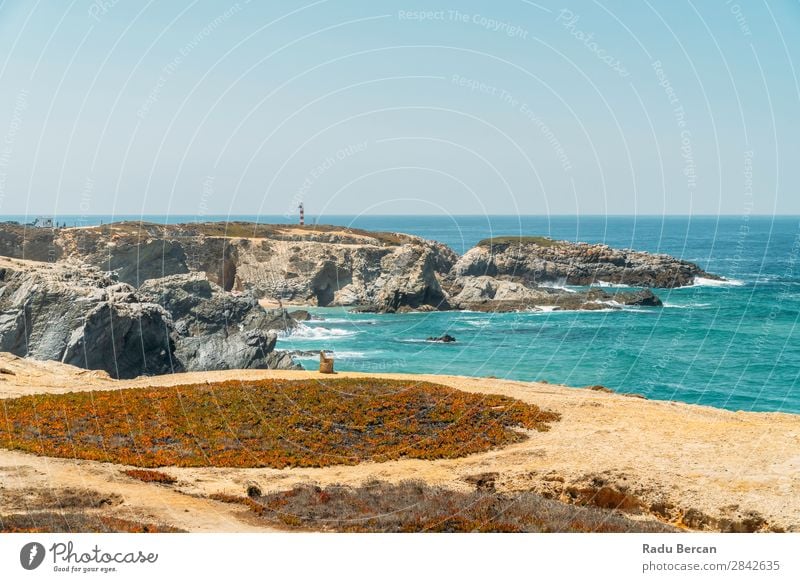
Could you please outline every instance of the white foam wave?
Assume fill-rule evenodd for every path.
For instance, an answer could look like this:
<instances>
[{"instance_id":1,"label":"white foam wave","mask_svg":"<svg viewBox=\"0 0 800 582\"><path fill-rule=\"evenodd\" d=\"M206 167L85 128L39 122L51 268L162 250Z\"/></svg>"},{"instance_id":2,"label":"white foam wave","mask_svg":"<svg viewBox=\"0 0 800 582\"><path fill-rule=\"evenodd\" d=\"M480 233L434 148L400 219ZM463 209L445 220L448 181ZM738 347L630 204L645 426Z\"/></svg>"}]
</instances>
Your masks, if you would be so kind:
<instances>
[{"instance_id":1,"label":"white foam wave","mask_svg":"<svg viewBox=\"0 0 800 582\"><path fill-rule=\"evenodd\" d=\"M577 291L571 288L566 285L566 279L561 279L561 280L550 282L544 282L539 284L539 287L549 288L554 289L561 290L570 293L574 293Z\"/></svg>"},{"instance_id":2,"label":"white foam wave","mask_svg":"<svg viewBox=\"0 0 800 582\"><path fill-rule=\"evenodd\" d=\"M317 324L342 324L344 323L348 324L371 325L375 324L377 322L365 319L361 319L353 317L351 318L326 318L322 320L315 321L311 321L308 323Z\"/></svg>"},{"instance_id":3,"label":"white foam wave","mask_svg":"<svg viewBox=\"0 0 800 582\"><path fill-rule=\"evenodd\" d=\"M705 309L712 306L710 303L703 303L681 304L677 304L666 302L662 306L666 308L685 309Z\"/></svg>"},{"instance_id":4,"label":"white foam wave","mask_svg":"<svg viewBox=\"0 0 800 582\"><path fill-rule=\"evenodd\" d=\"M334 358L343 359L362 359L367 357L367 353L358 351L333 351Z\"/></svg>"},{"instance_id":5,"label":"white foam wave","mask_svg":"<svg viewBox=\"0 0 800 582\"><path fill-rule=\"evenodd\" d=\"M301 323L293 330L289 334L292 338L308 340L330 340L353 336L360 332L356 331L336 328L312 327Z\"/></svg>"},{"instance_id":6,"label":"white foam wave","mask_svg":"<svg viewBox=\"0 0 800 582\"><path fill-rule=\"evenodd\" d=\"M692 286L706 286L713 287L736 286L741 286L745 285L745 282L737 279L724 279L722 280L710 279L702 277L694 277Z\"/></svg>"},{"instance_id":7,"label":"white foam wave","mask_svg":"<svg viewBox=\"0 0 800 582\"><path fill-rule=\"evenodd\" d=\"M614 283L600 280L596 280L591 286L593 287L612 288L626 288L630 286L628 285L618 283Z\"/></svg>"},{"instance_id":8,"label":"white foam wave","mask_svg":"<svg viewBox=\"0 0 800 582\"><path fill-rule=\"evenodd\" d=\"M535 313L539 312L540 313L551 313L557 311L564 311L563 309L557 306L538 306L532 311Z\"/></svg>"},{"instance_id":9,"label":"white foam wave","mask_svg":"<svg viewBox=\"0 0 800 582\"><path fill-rule=\"evenodd\" d=\"M366 352L350 351L324 350L329 357L333 357L335 359L360 359L368 357ZM298 355L292 356L296 359L303 360L318 360L320 356L316 353L312 353L308 354Z\"/></svg>"},{"instance_id":10,"label":"white foam wave","mask_svg":"<svg viewBox=\"0 0 800 582\"><path fill-rule=\"evenodd\" d=\"M488 318L483 320L462 320L462 322L468 325L475 327L486 327L492 323Z\"/></svg>"}]
</instances>

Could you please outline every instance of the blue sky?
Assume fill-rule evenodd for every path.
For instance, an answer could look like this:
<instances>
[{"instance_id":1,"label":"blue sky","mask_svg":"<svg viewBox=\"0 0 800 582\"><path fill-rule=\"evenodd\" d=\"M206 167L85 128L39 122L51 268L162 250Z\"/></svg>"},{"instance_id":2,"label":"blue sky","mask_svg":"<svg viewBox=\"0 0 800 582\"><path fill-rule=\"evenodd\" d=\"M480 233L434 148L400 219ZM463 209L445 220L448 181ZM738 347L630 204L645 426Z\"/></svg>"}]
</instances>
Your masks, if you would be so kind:
<instances>
[{"instance_id":1,"label":"blue sky","mask_svg":"<svg viewBox=\"0 0 800 582\"><path fill-rule=\"evenodd\" d=\"M796 1L748 2L709 1L577 2L360 2L356 1L263 2L0 1L0 214L284 214L303 201L311 214L501 214L800 214L798 163L800 152L800 4Z\"/></svg>"}]
</instances>

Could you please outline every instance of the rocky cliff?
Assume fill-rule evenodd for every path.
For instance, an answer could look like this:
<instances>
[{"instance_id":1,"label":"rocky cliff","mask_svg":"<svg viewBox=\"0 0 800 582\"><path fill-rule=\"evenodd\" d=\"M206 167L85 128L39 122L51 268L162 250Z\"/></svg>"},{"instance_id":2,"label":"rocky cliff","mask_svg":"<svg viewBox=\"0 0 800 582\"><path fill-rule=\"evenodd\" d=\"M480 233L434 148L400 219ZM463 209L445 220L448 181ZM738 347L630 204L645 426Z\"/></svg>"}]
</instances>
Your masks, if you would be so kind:
<instances>
[{"instance_id":1,"label":"rocky cliff","mask_svg":"<svg viewBox=\"0 0 800 582\"><path fill-rule=\"evenodd\" d=\"M199 272L145 281L138 291L139 300L160 305L170 314L175 332L175 357L187 371L264 368L273 369L298 369L287 352L274 350L278 332L291 330L297 324L284 310L264 310L252 296L227 293Z\"/></svg>"},{"instance_id":2,"label":"rocky cliff","mask_svg":"<svg viewBox=\"0 0 800 582\"><path fill-rule=\"evenodd\" d=\"M253 297L234 297L221 291L198 274L151 280L139 291L125 283L120 283L95 268L71 260L53 263L0 259L0 351L41 360L55 360L89 369L104 370L117 379L190 370L280 367L295 367L288 355L275 351L276 331L295 325L283 310L269 312L260 307Z\"/></svg>"},{"instance_id":3,"label":"rocky cliff","mask_svg":"<svg viewBox=\"0 0 800 582\"><path fill-rule=\"evenodd\" d=\"M573 309L615 308L624 305L660 306L660 301L650 291L611 293L600 290L565 290L560 285L587 286L603 282L642 288L667 288L692 284L696 277L717 278L694 264L665 255L614 249L604 245L555 241L543 237L499 238L483 241L460 258L443 244L404 234L369 232L335 226L264 225L235 222L176 225L117 223L100 227L47 230L0 225L0 254L37 260L78 260L113 274L121 281L137 287L149 287L149 280L200 273L222 292L237 291L280 305L352 306L375 312L445 309L477 309L499 311L545 307ZM261 346L269 346L267 342L250 338Z\"/></svg>"},{"instance_id":4,"label":"rocky cliff","mask_svg":"<svg viewBox=\"0 0 800 582\"><path fill-rule=\"evenodd\" d=\"M168 312L158 305L140 302L129 285L118 283L94 269L77 263L39 263L3 259L0 263L0 351L41 360L55 360L89 369L101 369L118 378L129 378L144 374L161 374L183 370L178 362L173 361L174 346L172 321Z\"/></svg>"},{"instance_id":5,"label":"rocky cliff","mask_svg":"<svg viewBox=\"0 0 800 582\"><path fill-rule=\"evenodd\" d=\"M142 223L117 223L101 227L62 229L38 229L7 225L0 226L0 255L42 261L76 259L113 274L121 281L138 287L150 279L199 271L224 290L248 292L257 298L295 304L326 306L376 304L386 311L401 307L437 309L447 307L446 296L439 282L459 257L445 245L410 235L371 232L328 226L299 227L231 222L165 226Z\"/></svg>"},{"instance_id":6,"label":"rocky cliff","mask_svg":"<svg viewBox=\"0 0 800 582\"><path fill-rule=\"evenodd\" d=\"M458 260L453 269L453 277L474 276L511 277L530 285L558 282L562 284L581 286L603 283L610 283L636 287L670 288L691 285L697 277L716 279L721 278L705 272L695 264L677 259L665 254L654 254L638 251L614 249L606 245L558 241L543 237L500 237L482 241Z\"/></svg>"}]
</instances>

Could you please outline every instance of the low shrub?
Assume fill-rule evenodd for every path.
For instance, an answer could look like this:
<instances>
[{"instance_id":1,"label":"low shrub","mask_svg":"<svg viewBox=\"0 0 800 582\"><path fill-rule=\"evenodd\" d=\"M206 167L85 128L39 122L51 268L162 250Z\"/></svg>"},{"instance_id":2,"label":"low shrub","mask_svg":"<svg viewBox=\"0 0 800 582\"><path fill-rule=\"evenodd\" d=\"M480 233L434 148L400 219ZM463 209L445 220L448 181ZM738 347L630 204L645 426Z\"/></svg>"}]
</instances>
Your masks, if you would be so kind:
<instances>
[{"instance_id":1,"label":"low shrub","mask_svg":"<svg viewBox=\"0 0 800 582\"><path fill-rule=\"evenodd\" d=\"M145 482L150 482L162 484L173 484L177 482L177 479L165 473L159 471L142 469L131 469L122 471L123 474L132 478Z\"/></svg>"},{"instance_id":2,"label":"low shrub","mask_svg":"<svg viewBox=\"0 0 800 582\"><path fill-rule=\"evenodd\" d=\"M66 513L54 512L35 512L23 514L0 515L0 533L178 533L184 530L165 525L144 523L103 515L79 512Z\"/></svg>"},{"instance_id":3,"label":"low shrub","mask_svg":"<svg viewBox=\"0 0 800 582\"><path fill-rule=\"evenodd\" d=\"M269 494L255 499L227 496L226 501L244 503L265 521L283 528L319 531L358 532L673 532L677 529L656 521L633 520L619 513L592 507L580 507L552 500L532 492L499 493L487 488L470 493L430 486L422 482L408 481L396 484L374 481L358 487L334 485L323 488L313 485L299 485L290 490Z\"/></svg>"}]
</instances>

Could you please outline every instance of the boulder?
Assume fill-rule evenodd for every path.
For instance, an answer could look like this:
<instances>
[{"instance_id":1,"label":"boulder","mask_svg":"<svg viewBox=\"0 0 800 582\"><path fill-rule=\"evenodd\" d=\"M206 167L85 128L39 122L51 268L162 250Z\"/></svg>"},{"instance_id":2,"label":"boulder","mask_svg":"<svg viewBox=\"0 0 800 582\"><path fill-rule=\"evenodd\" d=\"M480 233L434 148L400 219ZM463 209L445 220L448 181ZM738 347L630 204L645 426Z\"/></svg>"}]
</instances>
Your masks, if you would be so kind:
<instances>
[{"instance_id":1,"label":"boulder","mask_svg":"<svg viewBox=\"0 0 800 582\"><path fill-rule=\"evenodd\" d=\"M426 341L432 342L445 343L456 343L456 338L448 334L443 335L438 337L428 337Z\"/></svg>"},{"instance_id":2,"label":"boulder","mask_svg":"<svg viewBox=\"0 0 800 582\"><path fill-rule=\"evenodd\" d=\"M298 368L289 355L275 350L278 333L294 329L296 322L284 309L266 310L260 306L255 298L248 294L237 295L223 291L219 286L209 281L203 273L190 273L145 281L138 291L139 300L160 305L171 315L176 333L176 356L187 371L266 368Z\"/></svg>"},{"instance_id":3,"label":"boulder","mask_svg":"<svg viewBox=\"0 0 800 582\"><path fill-rule=\"evenodd\" d=\"M112 378L133 378L144 375L158 375L184 371L182 364L175 356L175 347L169 315L159 305L105 301L97 304L86 313L82 326L74 330L61 359L63 363L94 370L105 370Z\"/></svg>"},{"instance_id":4,"label":"boulder","mask_svg":"<svg viewBox=\"0 0 800 582\"><path fill-rule=\"evenodd\" d=\"M94 268L74 263L40 263L2 259L0 263L0 350L35 359L61 361L88 369L103 370L114 378L132 378L140 375L169 373L183 369L174 357L173 324L169 313L158 305L141 303L130 286L118 283Z\"/></svg>"}]
</instances>

